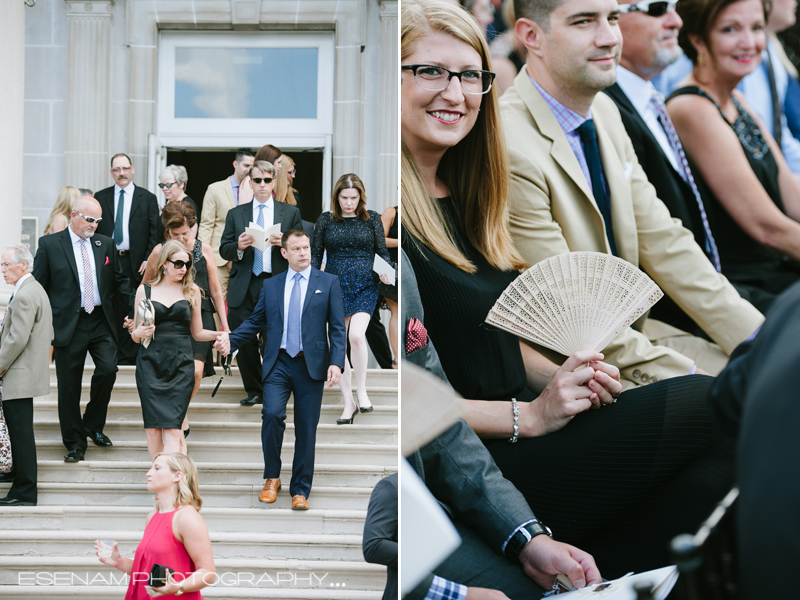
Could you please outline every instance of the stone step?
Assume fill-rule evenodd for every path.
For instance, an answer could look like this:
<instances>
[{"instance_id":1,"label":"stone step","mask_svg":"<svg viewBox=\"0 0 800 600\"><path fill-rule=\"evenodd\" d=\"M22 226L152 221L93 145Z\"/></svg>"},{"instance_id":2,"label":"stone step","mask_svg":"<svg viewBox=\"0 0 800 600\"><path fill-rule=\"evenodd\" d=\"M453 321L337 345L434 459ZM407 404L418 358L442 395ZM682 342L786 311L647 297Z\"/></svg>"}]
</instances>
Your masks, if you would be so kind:
<instances>
[{"instance_id":1,"label":"stone step","mask_svg":"<svg viewBox=\"0 0 800 600\"><path fill-rule=\"evenodd\" d=\"M194 402L190 405L189 414L190 421L210 421L218 423L231 422L261 422L261 406L243 407L236 402L217 402L215 398L208 402ZM120 401L115 393L108 408L108 420L142 422L142 410L138 397L133 401ZM396 405L376 405L371 413L358 415L356 423L361 424L362 418L366 418L373 424L394 425L398 424L398 409ZM35 420L58 419L58 402L49 396L36 399L34 416ZM332 423L341 416L342 409L341 404L323 403L320 418L320 423ZM287 422L291 422L293 418L294 403L288 403L287 408ZM81 403L83 411L88 403L88 392Z\"/></svg>"},{"instance_id":2,"label":"stone step","mask_svg":"<svg viewBox=\"0 0 800 600\"><path fill-rule=\"evenodd\" d=\"M239 584L269 589L291 588L311 590L328 590L332 589L365 590L381 589L385 585L386 568L380 565L369 564L362 561L310 561L293 559L257 560L246 558L227 559L215 557L217 587L224 588ZM0 587L28 583L63 580L78 583L122 582L127 579L125 574L103 564L94 556L0 556Z\"/></svg>"},{"instance_id":3,"label":"stone step","mask_svg":"<svg viewBox=\"0 0 800 600\"><path fill-rule=\"evenodd\" d=\"M350 590L345 587L317 588L279 588L270 590L267 597L262 589L253 586L231 587L215 586L202 589L203 598L217 598L222 600L380 600L383 596L383 590L371 591ZM126 592L126 586L89 585L89 586L61 584L55 586L51 584L24 586L8 586L0 585L0 597L4 600L43 600L52 598L84 600L88 599L123 600Z\"/></svg>"},{"instance_id":4,"label":"stone step","mask_svg":"<svg viewBox=\"0 0 800 600\"><path fill-rule=\"evenodd\" d=\"M361 535L281 534L209 532L215 559L260 559L279 560L290 559L308 561L356 561L363 560ZM139 530L110 530L90 529L40 532L35 530L13 531L0 531L0 547L4 556L77 557L93 557L95 539L117 540L121 554L131 557L142 538L143 527Z\"/></svg>"},{"instance_id":5,"label":"stone step","mask_svg":"<svg viewBox=\"0 0 800 600\"><path fill-rule=\"evenodd\" d=\"M398 463L398 445L372 444L318 444L316 446L316 461L322 464L374 465L396 467ZM226 462L230 464L242 463L263 465L263 453L260 441L219 442L215 441L195 441L193 432L187 442L189 455L197 462ZM145 439L137 441L115 441L111 448L102 448L89 444L86 455L88 461L149 461ZM67 452L61 440L37 440L37 460L45 460L62 461ZM289 465L293 461L294 443L285 441L282 448L281 458L283 463ZM76 465L64 463L64 468L69 468Z\"/></svg>"},{"instance_id":6,"label":"stone step","mask_svg":"<svg viewBox=\"0 0 800 600\"><path fill-rule=\"evenodd\" d=\"M269 518L264 518L264 504L258 508L224 508L203 506L201 513L210 531L225 532L320 534L336 535L341 534L362 535L366 510L333 510L317 509L306 511L295 511L269 507ZM104 530L129 529L133 531L142 531L146 516L153 508L152 504L145 506L49 506L41 505L34 507L0 508L0 530L84 530L90 522L93 529Z\"/></svg>"},{"instance_id":7,"label":"stone step","mask_svg":"<svg viewBox=\"0 0 800 600\"><path fill-rule=\"evenodd\" d=\"M96 505L101 506L118 505L153 506L153 493L148 491L144 484L103 484L95 483L88 485L79 480L71 482L42 483L38 484L38 504L43 505ZM280 493L276 502L271 504L263 504L258 501L258 496L263 487L263 479L250 484L201 484L198 489L205 506L211 507L281 509L291 509L291 500L287 481ZM308 501L312 509L325 509L366 510L372 489L368 487L318 486L314 485ZM3 492L7 491L11 484L1 484ZM0 549L4 545L0 539Z\"/></svg>"},{"instance_id":8,"label":"stone step","mask_svg":"<svg viewBox=\"0 0 800 600\"><path fill-rule=\"evenodd\" d=\"M123 483L128 484L145 484L147 472L152 464L148 462L126 461L96 461L88 460L73 464L66 464L62 461L38 460L38 482L43 483L65 483L77 481L87 485L96 483L107 484ZM314 485L334 487L373 487L379 480L396 471L382 466L366 465L344 465L316 463L314 471ZM226 485L254 485L259 482L263 483L263 465L258 463L222 463L198 462L196 464L201 482ZM283 464L281 475L282 481L288 483L291 477L291 464Z\"/></svg>"},{"instance_id":9,"label":"stone step","mask_svg":"<svg viewBox=\"0 0 800 600\"><path fill-rule=\"evenodd\" d=\"M357 415L354 424L341 425L320 423L317 428L317 444L326 444L347 443L357 440L359 444L397 444L397 425L370 424L371 413ZM193 420L190 423L191 432L188 441L199 441L250 440L261 442L261 422L245 423L205 422ZM146 439L142 420L132 421L107 421L103 431L113 442L136 441ZM61 440L59 420L37 419L34 424L34 431L37 442L49 440ZM284 442L295 442L295 428L293 423L287 421Z\"/></svg>"},{"instance_id":10,"label":"stone step","mask_svg":"<svg viewBox=\"0 0 800 600\"><path fill-rule=\"evenodd\" d=\"M367 386L392 387L398 388L398 370L390 369L367 369ZM115 385L122 383L135 384L135 366L119 366ZM225 376L221 388L232 386L239 390L243 389L238 367L233 367L231 376ZM212 388L219 380L223 373L221 368L215 367L216 375L203 379L203 384ZM87 364L83 374L83 385L89 384L93 373L93 367ZM49 371L51 386L56 386L56 379L55 365L50 365Z\"/></svg>"}]
</instances>

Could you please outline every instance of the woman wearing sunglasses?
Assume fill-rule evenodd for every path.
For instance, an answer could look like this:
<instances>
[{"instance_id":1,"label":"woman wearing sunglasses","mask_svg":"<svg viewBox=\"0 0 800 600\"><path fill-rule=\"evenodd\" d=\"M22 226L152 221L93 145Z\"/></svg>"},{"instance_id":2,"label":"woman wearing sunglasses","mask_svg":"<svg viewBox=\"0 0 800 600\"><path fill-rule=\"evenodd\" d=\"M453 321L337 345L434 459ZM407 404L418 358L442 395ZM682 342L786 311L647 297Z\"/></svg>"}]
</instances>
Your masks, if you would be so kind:
<instances>
[{"instance_id":1,"label":"woman wearing sunglasses","mask_svg":"<svg viewBox=\"0 0 800 600\"><path fill-rule=\"evenodd\" d=\"M524 495L537 518L551 528L556 539L592 553L603 576L613 579L631 570L643 571L667 564L670 537L696 528L733 484L734 442L712 426L705 397L714 379L698 375L669 379L621 393L618 368L601 362L602 355L591 351L577 352L558 367L519 337L486 325L484 319L500 295L526 265L513 244L508 227L507 191L510 176L487 45L477 26L464 12L436 0L407 0L401 7L401 110L403 227L400 242L414 269L428 333L451 385L465 400L464 418L485 444L505 477ZM545 586L553 581L542 574L535 580Z\"/></svg>"},{"instance_id":2,"label":"woman wearing sunglasses","mask_svg":"<svg viewBox=\"0 0 800 600\"><path fill-rule=\"evenodd\" d=\"M167 203L186 202L192 209L196 215L199 214L196 203L186 194L186 188L188 181L188 174L185 167L178 165L169 165L160 173L158 185L167 201ZM196 237L197 231L197 225L193 229L193 233Z\"/></svg>"},{"instance_id":3,"label":"woman wearing sunglasses","mask_svg":"<svg viewBox=\"0 0 800 600\"><path fill-rule=\"evenodd\" d=\"M195 386L195 369L192 341L210 342L227 337L227 333L204 329L201 310L201 291L194 282L191 256L184 245L171 239L163 244L155 262L155 275L137 290L135 301L137 319L142 299L146 298L151 301L155 317L153 325L143 322L131 332L133 342L140 343L148 337L150 343L142 345L137 356L136 379L147 437L148 451L152 459L161 452L179 452L182 435L181 429Z\"/></svg>"},{"instance_id":4,"label":"woman wearing sunglasses","mask_svg":"<svg viewBox=\"0 0 800 600\"><path fill-rule=\"evenodd\" d=\"M676 9L684 24L678 38L680 46L693 64L693 71L667 101L667 108L688 157L713 194L704 207L719 251L722 273L733 282L750 285L774 294L780 293L800 278L800 186L788 166L779 146L736 87L742 79L760 66L762 54L767 42L765 29L768 3L764 0L681 0Z\"/></svg>"},{"instance_id":5,"label":"woman wearing sunglasses","mask_svg":"<svg viewBox=\"0 0 800 600\"><path fill-rule=\"evenodd\" d=\"M214 255L210 245L195 238L197 219L196 214L186 202L170 202L162 209L162 222L165 232L165 239L178 241L188 249L192 249L192 261L194 282L203 293L200 302L203 328L210 330L216 329L214 318L215 306L223 331L230 333L223 296L216 269L208 269L208 265L214 265ZM212 345L210 341L199 341L192 339L192 346L194 361L194 373L195 381L192 393L192 399L196 394L203 377L214 376ZM150 281L155 275L157 270L156 265L163 244L159 244L153 250L148 260L143 280ZM188 414L182 426L184 438L189 436ZM185 440L181 438L181 452L185 453L186 447Z\"/></svg>"}]
</instances>

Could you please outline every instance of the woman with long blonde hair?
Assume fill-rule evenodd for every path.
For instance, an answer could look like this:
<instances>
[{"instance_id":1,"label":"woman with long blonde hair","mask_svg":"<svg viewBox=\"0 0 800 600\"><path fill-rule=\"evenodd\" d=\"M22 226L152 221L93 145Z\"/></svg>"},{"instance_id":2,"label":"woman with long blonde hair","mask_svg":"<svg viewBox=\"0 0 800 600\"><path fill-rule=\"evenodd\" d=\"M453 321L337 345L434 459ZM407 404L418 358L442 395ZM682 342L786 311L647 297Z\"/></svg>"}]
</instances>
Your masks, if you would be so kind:
<instances>
[{"instance_id":1,"label":"woman with long blonde hair","mask_svg":"<svg viewBox=\"0 0 800 600\"><path fill-rule=\"evenodd\" d=\"M177 453L183 435L181 431L195 383L195 368L191 341L215 341L227 336L227 333L203 329L201 310L201 293L195 282L191 255L183 244L173 239L163 244L155 264L155 275L149 282L138 287L135 301L137 321L146 298L152 308L152 321L144 320L130 333L134 342L143 343L137 356L136 378L147 436L148 451L152 457L163 451Z\"/></svg>"},{"instance_id":2,"label":"woman with long blonde hair","mask_svg":"<svg viewBox=\"0 0 800 600\"><path fill-rule=\"evenodd\" d=\"M131 575L125 600L145 600L151 597L183 595L189 600L202 600L200 590L216 582L216 572L208 529L199 512L203 503L198 490L197 471L194 461L187 455L175 453L159 453L154 457L152 466L147 475L147 489L156 494L155 510L148 514L144 534L133 559L122 556L115 541L110 556L100 556L100 540L95 542L95 551L102 563ZM147 576L156 564L168 567L173 571L163 587L149 587Z\"/></svg>"},{"instance_id":3,"label":"woman with long blonde hair","mask_svg":"<svg viewBox=\"0 0 800 600\"><path fill-rule=\"evenodd\" d=\"M77 188L70 186L63 186L59 191L56 202L50 214L48 222L43 233L46 235L64 230L69 225L69 218L75 203L80 196L80 192Z\"/></svg>"}]
</instances>

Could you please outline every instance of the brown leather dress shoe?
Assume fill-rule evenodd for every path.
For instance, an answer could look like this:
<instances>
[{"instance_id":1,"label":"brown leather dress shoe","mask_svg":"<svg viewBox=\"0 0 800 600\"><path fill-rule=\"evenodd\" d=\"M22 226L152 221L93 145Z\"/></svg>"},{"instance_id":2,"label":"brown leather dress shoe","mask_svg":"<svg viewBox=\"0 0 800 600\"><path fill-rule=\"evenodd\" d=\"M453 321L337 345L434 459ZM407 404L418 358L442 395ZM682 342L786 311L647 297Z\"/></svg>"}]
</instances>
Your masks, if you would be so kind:
<instances>
[{"instance_id":1,"label":"brown leather dress shoe","mask_svg":"<svg viewBox=\"0 0 800 600\"><path fill-rule=\"evenodd\" d=\"M299 495L295 495L292 499L292 510L309 510L309 505L305 496Z\"/></svg>"},{"instance_id":2,"label":"brown leather dress shoe","mask_svg":"<svg viewBox=\"0 0 800 600\"><path fill-rule=\"evenodd\" d=\"M263 503L274 503L277 498L277 494L281 488L281 483L279 478L268 478L266 481L262 490L259 495L259 501Z\"/></svg>"}]
</instances>

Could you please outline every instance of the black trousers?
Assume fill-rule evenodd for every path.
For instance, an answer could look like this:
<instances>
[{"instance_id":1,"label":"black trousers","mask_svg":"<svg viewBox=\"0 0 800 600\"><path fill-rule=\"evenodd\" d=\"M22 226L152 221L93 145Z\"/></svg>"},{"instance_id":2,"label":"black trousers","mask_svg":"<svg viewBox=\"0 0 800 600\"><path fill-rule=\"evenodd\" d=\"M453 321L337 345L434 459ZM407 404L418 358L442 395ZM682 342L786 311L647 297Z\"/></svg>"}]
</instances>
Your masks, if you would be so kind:
<instances>
[{"instance_id":1,"label":"black trousers","mask_svg":"<svg viewBox=\"0 0 800 600\"><path fill-rule=\"evenodd\" d=\"M251 339L240 347L237 356L237 363L239 367L243 383L248 397L262 397L263 389L260 343L257 339ZM228 323L232 331L241 325L245 320L251 316L257 303L265 280L272 276L266 273L258 277L251 275L247 292L241 304L234 308L229 308L228 315Z\"/></svg>"},{"instance_id":2,"label":"black trousers","mask_svg":"<svg viewBox=\"0 0 800 600\"><path fill-rule=\"evenodd\" d=\"M117 361L117 365L135 365L140 345L135 343L126 331L122 331L124 319L131 313L132 307L127 305L126 301L116 296L113 305L114 318L113 319L115 326L119 328L117 332L118 336ZM128 254L118 256L123 273L130 279L130 283L134 291L137 289L141 282L141 276L138 272L139 265L132 265Z\"/></svg>"},{"instance_id":3,"label":"black trousers","mask_svg":"<svg viewBox=\"0 0 800 600\"><path fill-rule=\"evenodd\" d=\"M72 338L66 347L54 347L54 357L58 382L58 406L62 440L68 450L79 448L86 450L86 430L101 433L105 425L108 406L117 371L117 345L101 307L96 307L90 316L82 310ZM87 351L91 355L96 367L91 382L90 401L82 418L80 404L84 366Z\"/></svg>"},{"instance_id":4,"label":"black trousers","mask_svg":"<svg viewBox=\"0 0 800 600\"><path fill-rule=\"evenodd\" d=\"M372 315L365 334L366 339L381 369L392 369L392 355L389 340L384 326L380 319L380 307L381 301L379 300ZM348 358L350 348L348 339Z\"/></svg>"},{"instance_id":5,"label":"black trousers","mask_svg":"<svg viewBox=\"0 0 800 600\"><path fill-rule=\"evenodd\" d=\"M14 467L15 479L7 495L8 498L14 498L23 502L37 502L37 462L33 423L33 398L25 398L3 401L3 410L9 433Z\"/></svg>"}]
</instances>

